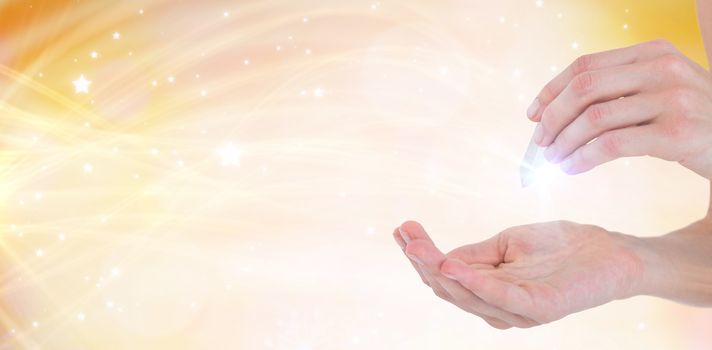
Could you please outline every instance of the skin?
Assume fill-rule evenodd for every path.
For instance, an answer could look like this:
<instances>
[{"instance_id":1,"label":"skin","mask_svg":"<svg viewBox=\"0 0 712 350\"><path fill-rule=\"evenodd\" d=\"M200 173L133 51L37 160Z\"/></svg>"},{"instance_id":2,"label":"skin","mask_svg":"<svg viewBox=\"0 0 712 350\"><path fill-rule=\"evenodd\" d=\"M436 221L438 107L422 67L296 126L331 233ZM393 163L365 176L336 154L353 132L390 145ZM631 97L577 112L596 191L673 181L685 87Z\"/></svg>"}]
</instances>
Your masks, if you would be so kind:
<instances>
[{"instance_id":1,"label":"skin","mask_svg":"<svg viewBox=\"0 0 712 350\"><path fill-rule=\"evenodd\" d=\"M606 230L600 227L563 221L541 223L509 228L485 241L460 247L446 253L441 252L419 222L407 221L393 231L393 237L424 283L439 297L499 329L515 327L526 328L558 320L568 315L616 300L641 295L650 295L698 306L712 306L712 200L706 217L683 228L660 237L642 238ZM572 174L588 171L601 164L621 157L647 155L677 162L707 179L712 179L712 77L710 73L678 52L672 44L660 40L581 57L544 87L528 112L529 119L539 123L539 145L548 146L546 156L551 161L560 163L563 170ZM712 57L712 0L699 0L698 12L708 57Z\"/></svg>"}]
</instances>

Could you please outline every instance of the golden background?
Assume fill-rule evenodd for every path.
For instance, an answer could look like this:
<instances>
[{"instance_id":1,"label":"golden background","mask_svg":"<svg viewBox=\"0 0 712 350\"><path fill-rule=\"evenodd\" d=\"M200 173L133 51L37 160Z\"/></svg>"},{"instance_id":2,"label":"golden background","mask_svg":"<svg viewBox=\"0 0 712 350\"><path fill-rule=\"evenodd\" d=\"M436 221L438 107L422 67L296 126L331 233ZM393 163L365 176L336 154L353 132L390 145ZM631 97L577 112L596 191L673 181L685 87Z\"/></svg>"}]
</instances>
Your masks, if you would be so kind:
<instances>
[{"instance_id":1,"label":"golden background","mask_svg":"<svg viewBox=\"0 0 712 350\"><path fill-rule=\"evenodd\" d=\"M701 64L706 64L692 1L464 1L309 1L0 1L0 256L0 349L605 349L707 349L712 343L711 312L644 296L615 302L534 329L499 331L439 299L423 285L392 239L392 229L408 218L421 221L444 250L487 238L508 226L565 218L635 235L660 235L701 217L706 210L707 182L678 165L647 158L619 160L573 178L556 172L532 188L520 189L518 166L534 126L524 115L525 108L544 84L578 55L663 37ZM92 82L87 93L76 93L72 83L82 75Z\"/></svg>"}]
</instances>

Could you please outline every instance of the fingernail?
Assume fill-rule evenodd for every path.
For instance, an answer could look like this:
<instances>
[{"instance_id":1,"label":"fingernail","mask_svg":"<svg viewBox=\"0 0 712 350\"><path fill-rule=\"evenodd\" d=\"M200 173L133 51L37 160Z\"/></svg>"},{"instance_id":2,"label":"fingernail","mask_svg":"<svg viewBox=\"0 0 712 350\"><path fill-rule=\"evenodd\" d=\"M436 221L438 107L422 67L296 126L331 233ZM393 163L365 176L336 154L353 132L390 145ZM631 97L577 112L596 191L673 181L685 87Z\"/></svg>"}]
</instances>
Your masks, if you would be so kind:
<instances>
[{"instance_id":1,"label":"fingernail","mask_svg":"<svg viewBox=\"0 0 712 350\"><path fill-rule=\"evenodd\" d=\"M567 158L561 162L560 166L561 170L562 170L567 173L570 173L572 165L572 157L569 157Z\"/></svg>"},{"instance_id":2,"label":"fingernail","mask_svg":"<svg viewBox=\"0 0 712 350\"><path fill-rule=\"evenodd\" d=\"M541 144L543 140L544 135L544 131L542 126L540 122L536 127L533 138L535 143L541 146Z\"/></svg>"},{"instance_id":3,"label":"fingernail","mask_svg":"<svg viewBox=\"0 0 712 350\"><path fill-rule=\"evenodd\" d=\"M443 276L444 276L450 279L456 280L456 277L448 273L444 272L442 272Z\"/></svg>"},{"instance_id":4,"label":"fingernail","mask_svg":"<svg viewBox=\"0 0 712 350\"><path fill-rule=\"evenodd\" d=\"M411 242L409 235L406 231L399 227L399 231L402 238L406 243L407 244Z\"/></svg>"},{"instance_id":5,"label":"fingernail","mask_svg":"<svg viewBox=\"0 0 712 350\"><path fill-rule=\"evenodd\" d=\"M531 119L535 116L538 111L540 107L540 103L539 98L535 98L534 100L528 108L526 113L528 118Z\"/></svg>"},{"instance_id":6,"label":"fingernail","mask_svg":"<svg viewBox=\"0 0 712 350\"><path fill-rule=\"evenodd\" d=\"M417 263L422 266L424 264L418 257L413 255L407 254L407 255L409 258Z\"/></svg>"},{"instance_id":7,"label":"fingernail","mask_svg":"<svg viewBox=\"0 0 712 350\"><path fill-rule=\"evenodd\" d=\"M556 144L552 144L544 150L544 155L548 162L555 163L557 154Z\"/></svg>"}]
</instances>

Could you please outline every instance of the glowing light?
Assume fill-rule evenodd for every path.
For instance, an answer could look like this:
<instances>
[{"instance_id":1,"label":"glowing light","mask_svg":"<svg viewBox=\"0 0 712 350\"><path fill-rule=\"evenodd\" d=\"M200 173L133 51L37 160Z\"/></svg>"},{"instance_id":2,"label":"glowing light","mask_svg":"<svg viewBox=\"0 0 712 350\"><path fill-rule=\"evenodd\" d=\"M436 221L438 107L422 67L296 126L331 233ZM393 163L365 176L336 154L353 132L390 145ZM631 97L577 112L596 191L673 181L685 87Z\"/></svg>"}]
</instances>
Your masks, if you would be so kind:
<instances>
[{"instance_id":1,"label":"glowing light","mask_svg":"<svg viewBox=\"0 0 712 350\"><path fill-rule=\"evenodd\" d=\"M320 88L316 88L314 91L314 96L317 97L322 97L324 96L324 92L323 89Z\"/></svg>"},{"instance_id":2,"label":"glowing light","mask_svg":"<svg viewBox=\"0 0 712 350\"><path fill-rule=\"evenodd\" d=\"M77 314L77 319L80 321L84 321L86 317L84 313L82 312L81 312Z\"/></svg>"},{"instance_id":3,"label":"glowing light","mask_svg":"<svg viewBox=\"0 0 712 350\"><path fill-rule=\"evenodd\" d=\"M90 57L93 59L97 59L99 55L98 52L94 51L93 50L90 54Z\"/></svg>"},{"instance_id":4,"label":"glowing light","mask_svg":"<svg viewBox=\"0 0 712 350\"><path fill-rule=\"evenodd\" d=\"M117 32L114 32L112 35L113 39L115 40L119 40L121 37L121 33Z\"/></svg>"},{"instance_id":5,"label":"glowing light","mask_svg":"<svg viewBox=\"0 0 712 350\"><path fill-rule=\"evenodd\" d=\"M240 153L239 149L235 147L235 145L230 141L228 144L218 149L217 152L222 162L222 166L226 167L235 166L239 166L240 164L239 159Z\"/></svg>"},{"instance_id":6,"label":"glowing light","mask_svg":"<svg viewBox=\"0 0 712 350\"><path fill-rule=\"evenodd\" d=\"M45 256L44 255L44 250L42 249L37 249L36 252L36 256L41 257Z\"/></svg>"},{"instance_id":7,"label":"glowing light","mask_svg":"<svg viewBox=\"0 0 712 350\"><path fill-rule=\"evenodd\" d=\"M90 163L86 163L85 165L84 163L83 169L84 173L86 173L88 174L93 172L94 168L92 164Z\"/></svg>"},{"instance_id":8,"label":"glowing light","mask_svg":"<svg viewBox=\"0 0 712 350\"><path fill-rule=\"evenodd\" d=\"M75 88L75 92L76 94L83 93L89 93L89 87L92 83L89 79L88 81L82 73L78 79L73 81L73 84Z\"/></svg>"}]
</instances>

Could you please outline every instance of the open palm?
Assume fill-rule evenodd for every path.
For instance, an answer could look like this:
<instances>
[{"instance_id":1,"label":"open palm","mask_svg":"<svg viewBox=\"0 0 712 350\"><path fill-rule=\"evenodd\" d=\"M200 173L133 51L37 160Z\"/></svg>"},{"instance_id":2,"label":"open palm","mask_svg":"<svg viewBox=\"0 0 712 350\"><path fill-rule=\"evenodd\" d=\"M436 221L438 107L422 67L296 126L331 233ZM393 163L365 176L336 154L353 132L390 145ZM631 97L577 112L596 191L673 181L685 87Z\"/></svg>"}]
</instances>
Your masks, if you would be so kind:
<instances>
[{"instance_id":1,"label":"open palm","mask_svg":"<svg viewBox=\"0 0 712 350\"><path fill-rule=\"evenodd\" d=\"M439 251L421 226L414 222L406 222L394 232L394 236L423 279L437 295L465 310L481 317L496 328L529 327L559 319L571 313L587 309L613 300L633 296L642 275L642 263L634 248L636 238L607 231L599 227L559 221L510 228L485 241L460 247L446 254Z\"/></svg>"}]
</instances>

